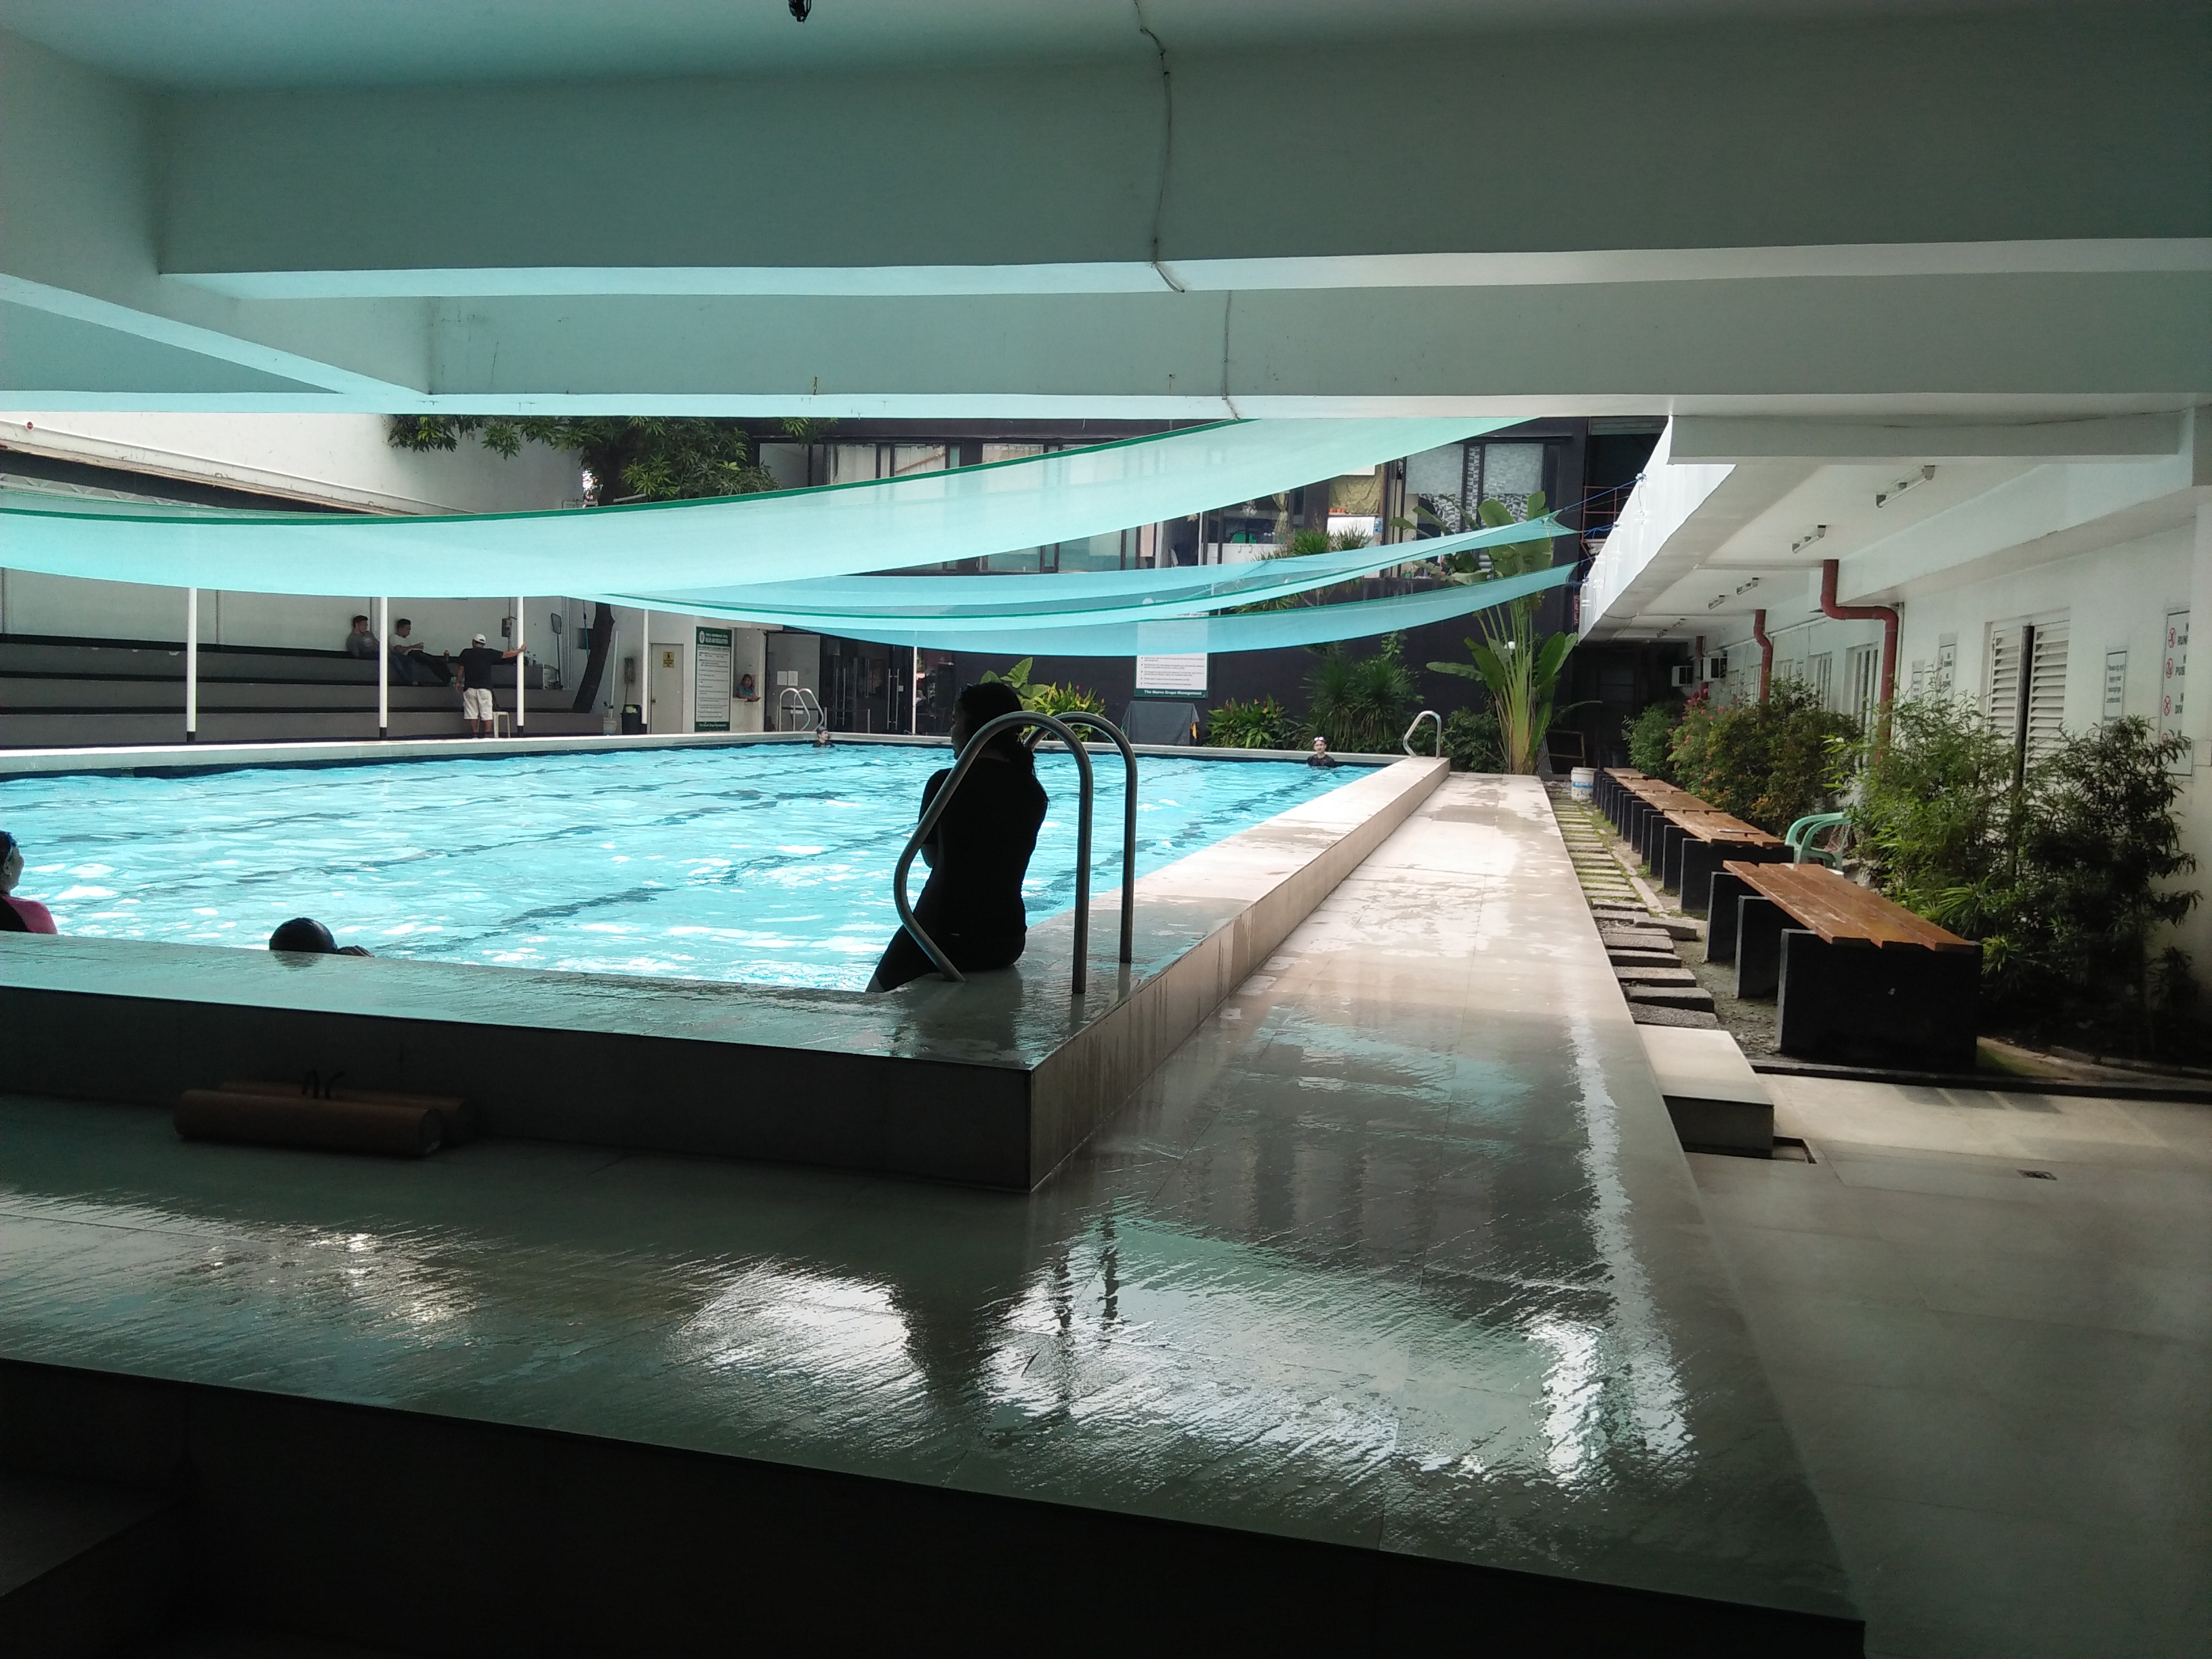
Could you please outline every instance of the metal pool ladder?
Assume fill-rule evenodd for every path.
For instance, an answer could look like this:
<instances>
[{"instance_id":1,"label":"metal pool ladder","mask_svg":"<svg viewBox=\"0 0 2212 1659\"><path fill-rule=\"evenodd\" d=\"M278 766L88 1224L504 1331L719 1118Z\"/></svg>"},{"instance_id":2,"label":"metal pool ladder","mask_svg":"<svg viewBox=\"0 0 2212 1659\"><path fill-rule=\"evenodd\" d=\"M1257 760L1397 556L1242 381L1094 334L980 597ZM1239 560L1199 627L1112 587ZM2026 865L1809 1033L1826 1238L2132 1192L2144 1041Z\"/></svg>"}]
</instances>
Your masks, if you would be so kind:
<instances>
[{"instance_id":1,"label":"metal pool ladder","mask_svg":"<svg viewBox=\"0 0 2212 1659\"><path fill-rule=\"evenodd\" d=\"M819 732L827 729L826 711L811 689L802 686L786 686L780 690L777 705L779 730L787 732L795 730ZM795 708L803 723L795 728L789 722L789 716Z\"/></svg>"},{"instance_id":2,"label":"metal pool ladder","mask_svg":"<svg viewBox=\"0 0 2212 1659\"><path fill-rule=\"evenodd\" d=\"M984 751L988 738L1004 730L1030 727L1060 736L1077 761L1079 781L1073 957L1072 993L1079 997L1086 994L1094 779L1087 750L1073 728L1079 726L1103 733L1121 750L1127 781L1123 841L1120 961L1126 965L1133 961L1134 864L1136 834L1137 767L1134 752L1121 729L1103 717L1078 713L1058 717L1024 710L996 717L973 733L946 781L925 812L898 860L893 878L893 896L902 926L946 980L964 983L964 977L915 917L906 890L911 865L944 814L954 793Z\"/></svg>"},{"instance_id":3,"label":"metal pool ladder","mask_svg":"<svg viewBox=\"0 0 2212 1659\"><path fill-rule=\"evenodd\" d=\"M1423 709L1415 715L1401 738L1401 747L1407 755L1416 755L1412 744L1413 735L1425 720L1432 723L1436 728L1437 756L1443 754L1443 722L1435 710Z\"/></svg>"}]
</instances>

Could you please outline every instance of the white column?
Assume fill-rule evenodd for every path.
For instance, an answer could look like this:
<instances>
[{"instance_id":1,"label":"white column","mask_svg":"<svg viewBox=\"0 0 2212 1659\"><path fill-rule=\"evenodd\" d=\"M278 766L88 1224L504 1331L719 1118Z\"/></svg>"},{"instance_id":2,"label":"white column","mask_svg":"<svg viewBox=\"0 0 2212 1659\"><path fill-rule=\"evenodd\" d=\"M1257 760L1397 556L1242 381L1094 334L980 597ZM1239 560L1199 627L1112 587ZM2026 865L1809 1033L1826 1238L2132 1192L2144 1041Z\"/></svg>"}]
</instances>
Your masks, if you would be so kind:
<instances>
[{"instance_id":1,"label":"white column","mask_svg":"<svg viewBox=\"0 0 2212 1659\"><path fill-rule=\"evenodd\" d=\"M641 612L641 639L638 661L641 719L643 731L648 734L652 729L650 682L651 671L650 611L643 609Z\"/></svg>"},{"instance_id":2,"label":"white column","mask_svg":"<svg viewBox=\"0 0 2212 1659\"><path fill-rule=\"evenodd\" d=\"M515 623L514 627L516 655L517 696L515 716L515 730L519 735L526 724L525 690L526 653L526 646L525 602L526 596L518 596L515 600Z\"/></svg>"},{"instance_id":3,"label":"white column","mask_svg":"<svg viewBox=\"0 0 2212 1659\"><path fill-rule=\"evenodd\" d=\"M198 588L191 587L186 590L185 646L185 742L196 742L198 710Z\"/></svg>"},{"instance_id":4,"label":"white column","mask_svg":"<svg viewBox=\"0 0 2212 1659\"><path fill-rule=\"evenodd\" d=\"M378 735L380 741L388 737L390 647L389 606L388 597L380 597L377 601L376 630L379 641L377 712Z\"/></svg>"}]
</instances>

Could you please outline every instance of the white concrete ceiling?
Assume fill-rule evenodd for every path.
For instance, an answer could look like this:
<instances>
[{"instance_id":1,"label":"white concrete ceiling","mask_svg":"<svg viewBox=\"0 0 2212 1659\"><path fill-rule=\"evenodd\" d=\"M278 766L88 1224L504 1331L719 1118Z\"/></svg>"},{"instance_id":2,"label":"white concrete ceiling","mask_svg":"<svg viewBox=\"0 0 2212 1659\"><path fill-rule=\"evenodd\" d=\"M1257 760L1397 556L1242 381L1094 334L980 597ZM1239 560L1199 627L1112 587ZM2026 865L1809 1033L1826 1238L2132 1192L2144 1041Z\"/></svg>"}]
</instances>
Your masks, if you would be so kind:
<instances>
[{"instance_id":1,"label":"white concrete ceiling","mask_svg":"<svg viewBox=\"0 0 2212 1659\"><path fill-rule=\"evenodd\" d=\"M1817 615L1815 584L1823 561L1838 560L1839 597L1847 604L1891 603L2191 522L2199 500L2212 497L2212 444L2198 445L2198 415L1995 427L1893 421L1879 424L1727 419L1678 421L1660 465L1729 465L1728 476L1674 529L1586 628L1592 640L1740 638L1753 611L1765 610L1770 631Z\"/></svg>"},{"instance_id":2,"label":"white concrete ceiling","mask_svg":"<svg viewBox=\"0 0 2212 1659\"><path fill-rule=\"evenodd\" d=\"M1716 411L2022 416L2183 409L2212 392L2212 12L2197 0L1948 6L1879 0L822 0L802 25L776 0L0 0L0 391L20 407L631 411L956 416Z\"/></svg>"},{"instance_id":3,"label":"white concrete ceiling","mask_svg":"<svg viewBox=\"0 0 2212 1659\"><path fill-rule=\"evenodd\" d=\"M933 64L1098 60L1154 52L1145 29L1172 49L1207 53L1477 33L1544 24L1602 27L1760 16L1809 19L2051 9L2052 0L1391 0L1385 5L1346 0L817 0L808 21L796 24L781 0L0 0L0 27L123 80L165 88L267 88L821 72ZM2108 0L2058 0L2071 9L2096 10Z\"/></svg>"}]
</instances>

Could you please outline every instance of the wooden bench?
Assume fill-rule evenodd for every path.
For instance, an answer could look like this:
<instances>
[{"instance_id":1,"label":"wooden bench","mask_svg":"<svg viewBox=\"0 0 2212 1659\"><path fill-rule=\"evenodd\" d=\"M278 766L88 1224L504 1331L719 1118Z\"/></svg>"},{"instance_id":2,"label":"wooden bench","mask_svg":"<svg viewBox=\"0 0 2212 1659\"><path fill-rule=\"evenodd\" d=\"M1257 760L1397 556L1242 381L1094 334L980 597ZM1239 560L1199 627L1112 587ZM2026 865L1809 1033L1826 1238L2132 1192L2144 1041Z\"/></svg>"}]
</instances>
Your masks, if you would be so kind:
<instances>
[{"instance_id":1,"label":"wooden bench","mask_svg":"<svg viewBox=\"0 0 2212 1659\"><path fill-rule=\"evenodd\" d=\"M1981 947L1820 866L1731 860L1723 861L1711 880L1707 961L1735 963L1738 997L1777 997L1779 1050L1797 1058L1912 1068L1972 1072L1975 1065Z\"/></svg>"},{"instance_id":2,"label":"wooden bench","mask_svg":"<svg viewBox=\"0 0 2212 1659\"><path fill-rule=\"evenodd\" d=\"M1730 815L1707 808L1703 811L1676 810L1662 812L1650 841L1656 859L1647 859L1664 887L1678 889L1683 910L1704 915L1710 910L1710 882L1723 863L1731 860L1749 862L1787 862L1792 851L1785 841Z\"/></svg>"},{"instance_id":3,"label":"wooden bench","mask_svg":"<svg viewBox=\"0 0 2212 1659\"><path fill-rule=\"evenodd\" d=\"M1790 857L1790 848L1780 838L1715 808L1686 790L1628 769L1609 769L1600 779L1606 791L1601 804L1663 887L1680 890L1684 910L1702 914L1708 907L1708 890L1713 872L1725 859L1779 860Z\"/></svg>"}]
</instances>

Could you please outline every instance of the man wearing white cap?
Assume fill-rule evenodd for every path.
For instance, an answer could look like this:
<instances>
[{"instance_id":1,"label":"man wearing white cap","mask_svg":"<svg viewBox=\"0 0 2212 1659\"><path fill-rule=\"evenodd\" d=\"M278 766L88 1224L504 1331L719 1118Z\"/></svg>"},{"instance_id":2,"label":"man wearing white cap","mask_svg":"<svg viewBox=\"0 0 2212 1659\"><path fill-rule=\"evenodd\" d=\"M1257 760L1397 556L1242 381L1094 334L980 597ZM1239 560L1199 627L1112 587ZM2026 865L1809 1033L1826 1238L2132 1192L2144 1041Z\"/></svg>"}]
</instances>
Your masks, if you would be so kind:
<instances>
[{"instance_id":1,"label":"man wearing white cap","mask_svg":"<svg viewBox=\"0 0 2212 1659\"><path fill-rule=\"evenodd\" d=\"M501 653L489 649L485 635L472 635L471 645L457 659L457 682L462 689L462 712L474 736L490 738L495 731L493 694L494 676L500 665L520 655L520 647Z\"/></svg>"}]
</instances>

